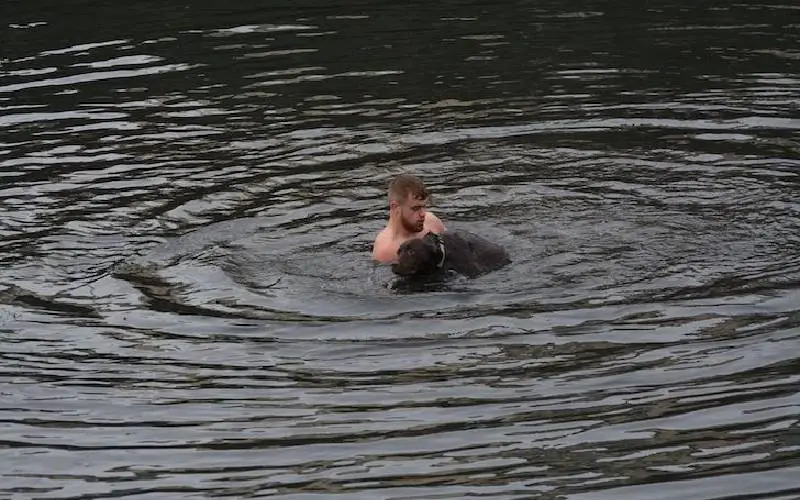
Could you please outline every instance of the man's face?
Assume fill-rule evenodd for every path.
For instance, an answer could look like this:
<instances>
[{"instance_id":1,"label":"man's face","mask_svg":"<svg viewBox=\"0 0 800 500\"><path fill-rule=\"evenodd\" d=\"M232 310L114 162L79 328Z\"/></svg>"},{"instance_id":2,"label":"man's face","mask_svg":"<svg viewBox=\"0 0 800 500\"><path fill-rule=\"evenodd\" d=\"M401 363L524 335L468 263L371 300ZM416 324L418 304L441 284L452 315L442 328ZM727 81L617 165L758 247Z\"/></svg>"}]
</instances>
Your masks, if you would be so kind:
<instances>
[{"instance_id":1,"label":"man's face","mask_svg":"<svg viewBox=\"0 0 800 500\"><path fill-rule=\"evenodd\" d=\"M400 219L403 226L407 231L416 233L422 231L424 223L427 207L427 199L419 199L409 194L403 202L399 203L400 215Z\"/></svg>"}]
</instances>

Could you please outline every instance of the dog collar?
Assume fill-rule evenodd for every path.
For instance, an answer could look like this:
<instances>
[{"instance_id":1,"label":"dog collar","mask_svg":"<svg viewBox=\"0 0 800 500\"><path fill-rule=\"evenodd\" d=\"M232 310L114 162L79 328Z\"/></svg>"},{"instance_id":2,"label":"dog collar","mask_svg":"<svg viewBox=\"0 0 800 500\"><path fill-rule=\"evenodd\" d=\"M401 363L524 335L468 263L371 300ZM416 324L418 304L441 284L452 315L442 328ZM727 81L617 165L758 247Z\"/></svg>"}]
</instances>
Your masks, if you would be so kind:
<instances>
[{"instance_id":1,"label":"dog collar","mask_svg":"<svg viewBox=\"0 0 800 500\"><path fill-rule=\"evenodd\" d=\"M431 234L441 253L441 260L437 264L437 268L443 268L446 256L446 252L444 242L440 235L433 233L429 233Z\"/></svg>"}]
</instances>

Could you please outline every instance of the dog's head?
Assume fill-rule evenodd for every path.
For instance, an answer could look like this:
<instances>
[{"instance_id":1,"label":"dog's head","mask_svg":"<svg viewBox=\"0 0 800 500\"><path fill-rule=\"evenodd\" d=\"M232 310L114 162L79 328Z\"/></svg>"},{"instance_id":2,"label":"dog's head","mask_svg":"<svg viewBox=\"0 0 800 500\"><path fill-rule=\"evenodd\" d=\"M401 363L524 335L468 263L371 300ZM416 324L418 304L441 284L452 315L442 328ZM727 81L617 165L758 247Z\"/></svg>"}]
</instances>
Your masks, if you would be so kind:
<instances>
[{"instance_id":1,"label":"dog's head","mask_svg":"<svg viewBox=\"0 0 800 500\"><path fill-rule=\"evenodd\" d=\"M424 275L434 274L440 271L444 255L443 245L441 239L437 234L428 232L423 238L415 238L401 244L398 250L398 262L392 265L392 271L396 274L401 276Z\"/></svg>"}]
</instances>

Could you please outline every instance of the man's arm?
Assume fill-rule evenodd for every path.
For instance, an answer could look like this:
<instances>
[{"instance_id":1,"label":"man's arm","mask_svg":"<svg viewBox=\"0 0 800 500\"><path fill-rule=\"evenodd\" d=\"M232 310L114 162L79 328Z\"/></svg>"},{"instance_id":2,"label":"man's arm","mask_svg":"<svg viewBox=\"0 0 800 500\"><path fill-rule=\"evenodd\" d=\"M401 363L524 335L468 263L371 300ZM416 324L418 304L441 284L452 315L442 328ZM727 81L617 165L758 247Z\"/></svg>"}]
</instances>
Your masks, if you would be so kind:
<instances>
[{"instance_id":1,"label":"man's arm","mask_svg":"<svg viewBox=\"0 0 800 500\"><path fill-rule=\"evenodd\" d=\"M396 256L392 254L385 249L379 247L375 247L372 254L373 260L374 260L382 264L386 264L394 262Z\"/></svg>"},{"instance_id":2,"label":"man's arm","mask_svg":"<svg viewBox=\"0 0 800 500\"><path fill-rule=\"evenodd\" d=\"M391 246L386 240L382 233L376 239L373 245L372 258L376 261L383 264L387 264L393 262L396 257L396 253L393 253Z\"/></svg>"}]
</instances>

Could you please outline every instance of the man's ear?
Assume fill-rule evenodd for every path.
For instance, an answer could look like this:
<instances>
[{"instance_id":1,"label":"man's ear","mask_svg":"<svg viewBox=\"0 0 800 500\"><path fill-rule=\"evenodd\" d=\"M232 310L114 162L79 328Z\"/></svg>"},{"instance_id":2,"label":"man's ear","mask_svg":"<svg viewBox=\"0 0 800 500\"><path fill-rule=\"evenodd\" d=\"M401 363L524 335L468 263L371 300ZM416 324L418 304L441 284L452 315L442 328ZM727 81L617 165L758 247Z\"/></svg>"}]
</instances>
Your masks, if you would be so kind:
<instances>
[{"instance_id":1,"label":"man's ear","mask_svg":"<svg viewBox=\"0 0 800 500\"><path fill-rule=\"evenodd\" d=\"M399 207L399 202L396 200L392 199L389 203L389 209L392 210L393 210Z\"/></svg>"}]
</instances>

